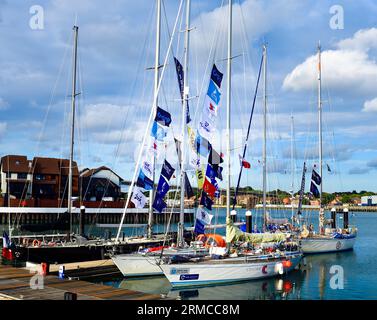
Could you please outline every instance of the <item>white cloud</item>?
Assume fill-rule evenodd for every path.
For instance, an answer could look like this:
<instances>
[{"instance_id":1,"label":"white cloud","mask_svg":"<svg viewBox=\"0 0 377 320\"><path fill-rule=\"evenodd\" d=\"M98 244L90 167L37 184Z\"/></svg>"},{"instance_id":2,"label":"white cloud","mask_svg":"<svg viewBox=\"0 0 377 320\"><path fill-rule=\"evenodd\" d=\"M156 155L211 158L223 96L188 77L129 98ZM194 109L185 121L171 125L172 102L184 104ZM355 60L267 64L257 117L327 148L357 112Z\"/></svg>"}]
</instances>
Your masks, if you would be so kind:
<instances>
[{"instance_id":1,"label":"white cloud","mask_svg":"<svg viewBox=\"0 0 377 320\"><path fill-rule=\"evenodd\" d=\"M342 50L368 51L373 48L377 48L377 28L371 28L369 29L363 29L356 32L352 38L348 38L340 41L338 42L337 47Z\"/></svg>"},{"instance_id":2,"label":"white cloud","mask_svg":"<svg viewBox=\"0 0 377 320\"><path fill-rule=\"evenodd\" d=\"M336 49L332 50L326 50L322 52L322 74L324 83L330 90L341 90L343 94L348 94L357 93L369 95L373 94L377 88L375 80L377 76L377 65L375 61L369 53L370 49L377 48L377 28L359 30L352 38L348 38L340 41L336 44ZM312 55L303 62L294 68L292 72L287 75L283 83L283 88L287 90L297 91L310 90L316 87L317 71L317 63L318 65L317 55Z\"/></svg>"},{"instance_id":3,"label":"white cloud","mask_svg":"<svg viewBox=\"0 0 377 320\"><path fill-rule=\"evenodd\" d=\"M82 117L84 126L88 129L93 130L99 129L103 132L106 128L111 129L120 129L124 121L127 110L126 106L104 103L97 104L90 104L85 107Z\"/></svg>"},{"instance_id":4,"label":"white cloud","mask_svg":"<svg viewBox=\"0 0 377 320\"><path fill-rule=\"evenodd\" d=\"M363 110L361 111L366 112L377 112L377 98L374 98L374 99L366 101L364 104Z\"/></svg>"},{"instance_id":5,"label":"white cloud","mask_svg":"<svg viewBox=\"0 0 377 320\"><path fill-rule=\"evenodd\" d=\"M361 51L341 50L327 50L322 52L322 73L323 81L330 90L341 90L345 92L371 94L377 89L374 79L377 79L377 65L374 61L370 60L367 54ZM304 62L295 67L293 71L286 76L283 83L283 88L287 90L298 91L307 90L311 90L316 87L317 71L318 60L316 54L304 60Z\"/></svg>"}]
</instances>

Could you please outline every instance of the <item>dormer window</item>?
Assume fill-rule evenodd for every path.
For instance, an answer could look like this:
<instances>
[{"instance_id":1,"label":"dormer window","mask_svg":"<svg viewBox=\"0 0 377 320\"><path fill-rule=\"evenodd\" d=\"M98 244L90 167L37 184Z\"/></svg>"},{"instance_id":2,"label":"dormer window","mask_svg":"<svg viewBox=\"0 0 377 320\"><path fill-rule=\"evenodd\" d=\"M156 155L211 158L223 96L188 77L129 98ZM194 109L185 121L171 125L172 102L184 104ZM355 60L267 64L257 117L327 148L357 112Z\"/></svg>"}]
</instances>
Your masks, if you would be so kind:
<instances>
[{"instance_id":1,"label":"dormer window","mask_svg":"<svg viewBox=\"0 0 377 320\"><path fill-rule=\"evenodd\" d=\"M20 161L16 160L15 164L18 165L20 165Z\"/></svg>"}]
</instances>

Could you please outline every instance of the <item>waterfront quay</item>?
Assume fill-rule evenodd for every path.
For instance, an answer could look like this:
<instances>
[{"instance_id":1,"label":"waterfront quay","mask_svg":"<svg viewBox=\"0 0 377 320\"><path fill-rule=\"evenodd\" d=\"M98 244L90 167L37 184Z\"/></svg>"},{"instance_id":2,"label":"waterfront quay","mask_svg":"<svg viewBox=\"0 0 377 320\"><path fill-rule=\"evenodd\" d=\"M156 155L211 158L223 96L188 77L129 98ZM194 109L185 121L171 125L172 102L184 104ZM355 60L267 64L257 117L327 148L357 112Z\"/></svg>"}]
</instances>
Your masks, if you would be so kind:
<instances>
[{"instance_id":1,"label":"waterfront quay","mask_svg":"<svg viewBox=\"0 0 377 320\"><path fill-rule=\"evenodd\" d=\"M42 276L31 270L26 268L17 268L12 266L0 264L0 300L93 300L157 300L162 299L161 295L144 293L138 291L112 287L75 279L68 277L61 280L56 274L46 275ZM93 266L99 262L94 262ZM90 269L89 267L84 269Z\"/></svg>"},{"instance_id":2,"label":"waterfront quay","mask_svg":"<svg viewBox=\"0 0 377 320\"><path fill-rule=\"evenodd\" d=\"M18 224L33 224L52 223L56 222L59 216L68 210L65 208L51 208L7 207L0 207L0 224L5 225L9 223L9 218L12 225L15 221ZM82 221L86 224L119 224L125 208L86 208L84 216ZM148 209L140 209L128 208L125 217L124 224L144 224L148 223ZM154 214L154 221L158 224L166 224L172 211L171 221L175 223L179 221L179 209L167 209L167 214ZM75 208L72 210L74 223L79 223L80 208ZM191 209L186 209L185 214L191 215L194 210Z\"/></svg>"}]
</instances>

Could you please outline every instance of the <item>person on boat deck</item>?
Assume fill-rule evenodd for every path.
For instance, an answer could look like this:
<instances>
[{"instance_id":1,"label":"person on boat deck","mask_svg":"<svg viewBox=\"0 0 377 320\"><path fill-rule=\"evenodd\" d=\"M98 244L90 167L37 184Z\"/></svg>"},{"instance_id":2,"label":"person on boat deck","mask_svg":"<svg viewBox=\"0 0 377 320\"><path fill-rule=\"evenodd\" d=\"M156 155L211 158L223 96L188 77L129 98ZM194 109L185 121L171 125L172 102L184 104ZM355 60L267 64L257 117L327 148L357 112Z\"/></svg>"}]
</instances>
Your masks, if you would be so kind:
<instances>
[{"instance_id":1,"label":"person on boat deck","mask_svg":"<svg viewBox=\"0 0 377 320\"><path fill-rule=\"evenodd\" d=\"M313 224L310 224L309 229L309 233L312 234L313 234L314 230L314 228Z\"/></svg>"}]
</instances>

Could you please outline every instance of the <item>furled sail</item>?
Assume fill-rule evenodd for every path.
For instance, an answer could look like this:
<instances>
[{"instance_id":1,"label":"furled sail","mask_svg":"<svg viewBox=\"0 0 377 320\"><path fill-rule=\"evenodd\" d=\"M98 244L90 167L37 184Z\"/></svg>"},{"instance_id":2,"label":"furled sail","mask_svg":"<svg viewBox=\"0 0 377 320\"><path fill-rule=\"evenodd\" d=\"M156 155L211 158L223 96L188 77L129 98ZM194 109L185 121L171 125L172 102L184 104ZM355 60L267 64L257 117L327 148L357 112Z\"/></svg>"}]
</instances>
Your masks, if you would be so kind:
<instances>
[{"instance_id":1,"label":"furled sail","mask_svg":"<svg viewBox=\"0 0 377 320\"><path fill-rule=\"evenodd\" d=\"M274 242L280 242L286 240L286 234L282 233L248 233L242 232L239 228L234 225L233 221L229 218L227 218L226 242L231 243L237 241L244 241L253 244L267 243Z\"/></svg>"}]
</instances>

